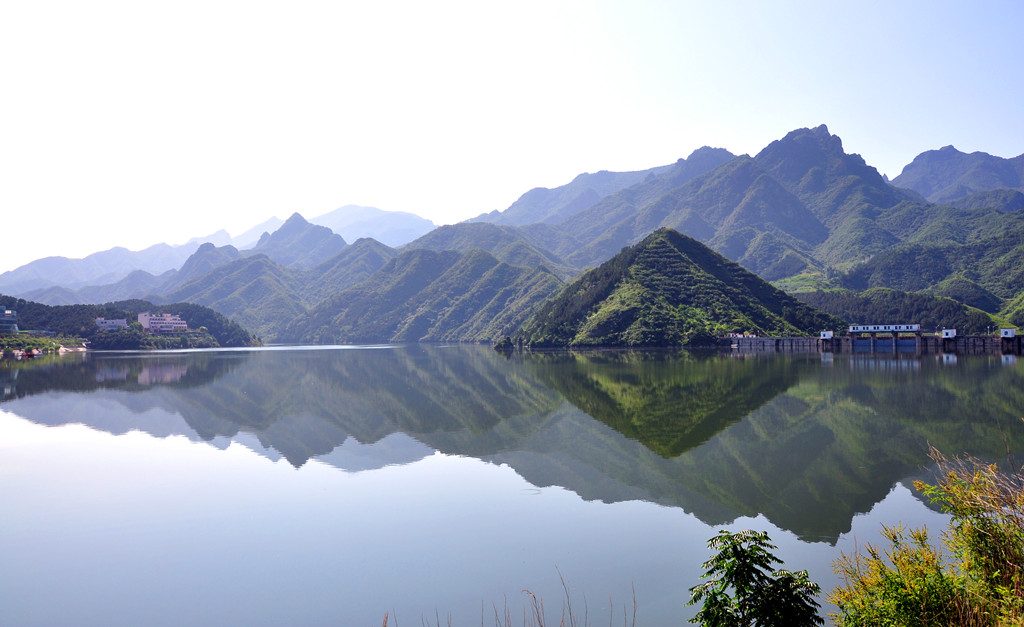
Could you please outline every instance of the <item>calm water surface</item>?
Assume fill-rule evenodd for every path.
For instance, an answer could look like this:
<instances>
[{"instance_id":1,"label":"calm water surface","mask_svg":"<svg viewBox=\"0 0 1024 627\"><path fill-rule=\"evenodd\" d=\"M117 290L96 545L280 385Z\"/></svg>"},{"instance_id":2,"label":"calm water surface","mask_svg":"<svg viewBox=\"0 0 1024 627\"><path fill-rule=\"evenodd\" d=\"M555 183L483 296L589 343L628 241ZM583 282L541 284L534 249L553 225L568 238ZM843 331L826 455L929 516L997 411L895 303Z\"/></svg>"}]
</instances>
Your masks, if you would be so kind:
<instances>
[{"instance_id":1,"label":"calm water surface","mask_svg":"<svg viewBox=\"0 0 1024 627\"><path fill-rule=\"evenodd\" d=\"M500 356L485 347L302 348L148 354L98 353L0 365L0 623L15 625L319 625L380 625L386 611L400 625L441 624L492 625L495 609L521 617L529 590L544 600L549 620L557 623L567 588L575 610L588 609L592 624L605 624L637 600L639 625L680 625L695 611L683 606L707 556L706 540L722 528L767 530L789 569L805 569L827 590L837 584L830 565L839 553L879 539L879 525L899 521L940 530L946 520L912 492L911 480L929 476L928 446L995 459L1024 452L1024 362L996 356L943 361L930 357L782 355L737 357L633 352Z\"/></svg>"}]
</instances>

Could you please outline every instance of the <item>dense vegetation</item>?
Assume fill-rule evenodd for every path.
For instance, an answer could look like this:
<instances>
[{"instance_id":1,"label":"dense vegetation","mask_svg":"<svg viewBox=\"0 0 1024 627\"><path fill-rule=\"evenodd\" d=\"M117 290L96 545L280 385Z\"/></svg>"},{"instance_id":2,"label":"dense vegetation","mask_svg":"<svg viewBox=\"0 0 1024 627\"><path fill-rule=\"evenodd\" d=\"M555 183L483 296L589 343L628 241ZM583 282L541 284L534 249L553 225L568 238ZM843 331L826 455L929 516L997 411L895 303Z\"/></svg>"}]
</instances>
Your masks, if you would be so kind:
<instances>
[{"instance_id":1,"label":"dense vegetation","mask_svg":"<svg viewBox=\"0 0 1024 627\"><path fill-rule=\"evenodd\" d=\"M696 241L669 229L660 229L637 245L626 249L599 267L586 273L568 286L555 298L544 304L516 336L516 342L536 347L575 346L652 346L717 345L719 335L735 332L750 332L769 335L805 335L823 328L840 328L842 321L808 307Z\"/></svg>"},{"instance_id":2,"label":"dense vegetation","mask_svg":"<svg viewBox=\"0 0 1024 627\"><path fill-rule=\"evenodd\" d=\"M0 334L0 355L17 350L32 351L39 353L50 353L58 351L62 348L75 348L83 346L83 340L79 337L75 337L52 335L32 335L22 333L18 334Z\"/></svg>"},{"instance_id":3,"label":"dense vegetation","mask_svg":"<svg viewBox=\"0 0 1024 627\"><path fill-rule=\"evenodd\" d=\"M943 329L956 329L963 334L980 334L987 333L1000 326L1000 320L980 310L965 305L953 299L884 288L873 288L863 292L843 291L811 292L795 294L796 298L811 306L856 324L921 324L924 331L930 332Z\"/></svg>"},{"instance_id":4,"label":"dense vegetation","mask_svg":"<svg viewBox=\"0 0 1024 627\"><path fill-rule=\"evenodd\" d=\"M1019 471L1006 472L974 458L950 461L933 449L939 477L935 485L918 480L913 485L952 517L944 536L947 551L938 550L924 528L907 530L900 524L883 527L884 547L869 544L852 555L841 555L834 566L844 580L828 597L838 610L830 615L840 627L875 627L883 624L902 627L1010 627L1024 623L1024 475ZM691 588L690 604L702 604L692 622L707 626L764 627L778 625L816 625L825 622L817 615L819 587L808 579L807 571L769 570L780 561L769 550L774 548L766 533L746 530L736 533L722 531L708 542L718 552L702 565L706 581Z\"/></svg>"},{"instance_id":5,"label":"dense vegetation","mask_svg":"<svg viewBox=\"0 0 1024 627\"><path fill-rule=\"evenodd\" d=\"M475 222L443 226L436 229L409 244L406 249L426 249L439 251L452 250L466 252L475 249L485 250L499 260L513 266L534 268L543 267L565 280L578 274L578 269L567 265L565 261L542 247L533 243L515 228Z\"/></svg>"},{"instance_id":6,"label":"dense vegetation","mask_svg":"<svg viewBox=\"0 0 1024 627\"><path fill-rule=\"evenodd\" d=\"M555 293L563 285L558 278L544 269L532 269L512 266L479 249L465 253L419 249L409 251L392 260L368 280L355 287L341 291L287 325L278 336L279 341L323 343L366 343L440 341L490 342L510 333L524 321L539 303Z\"/></svg>"},{"instance_id":7,"label":"dense vegetation","mask_svg":"<svg viewBox=\"0 0 1024 627\"><path fill-rule=\"evenodd\" d=\"M836 622L843 627L872 627L877 625L993 627L1019 625L1024 621L1024 476L1020 471L1007 473L973 458L951 461L932 451L940 472L936 485L917 481L914 485L953 517L944 536L949 553L935 549L924 529L906 530L900 525L885 528L883 533L889 545L883 548L871 545L851 556L843 556L837 563L837 569L846 581L829 596L837 607Z\"/></svg>"},{"instance_id":8,"label":"dense vegetation","mask_svg":"<svg viewBox=\"0 0 1024 627\"><path fill-rule=\"evenodd\" d=\"M922 290L938 286L952 278L972 282L977 293L994 295L998 299L991 304L998 305L1001 300L1011 298L1024 291L1024 222L995 236L972 240L968 243L906 243L877 254L870 260L852 270L841 282L850 289L862 290L872 287L888 287L910 291ZM1024 214L1010 214L1023 219Z\"/></svg>"},{"instance_id":9,"label":"dense vegetation","mask_svg":"<svg viewBox=\"0 0 1024 627\"><path fill-rule=\"evenodd\" d=\"M811 581L806 570L794 572L783 569L771 570L780 560L771 552L775 547L766 533L749 530L734 533L724 530L708 541L708 548L717 550L714 556L703 564L705 582L691 588L691 598L687 605L701 604L701 610L689 621L707 627L811 627L823 624L823 620L818 614L819 603L814 599L820 592L820 587Z\"/></svg>"},{"instance_id":10,"label":"dense vegetation","mask_svg":"<svg viewBox=\"0 0 1024 627\"><path fill-rule=\"evenodd\" d=\"M256 346L260 342L241 326L209 308L189 303L179 303L157 306L147 301L137 300L115 302L102 305L76 305L52 306L0 295L0 301L18 313L19 328L52 332L58 335L85 339L92 348L128 349L147 348L193 348L223 346ZM176 314L188 323L191 332L179 335L155 336L143 332L137 323L123 331L101 332L96 325L96 318L133 320L142 311Z\"/></svg>"}]
</instances>

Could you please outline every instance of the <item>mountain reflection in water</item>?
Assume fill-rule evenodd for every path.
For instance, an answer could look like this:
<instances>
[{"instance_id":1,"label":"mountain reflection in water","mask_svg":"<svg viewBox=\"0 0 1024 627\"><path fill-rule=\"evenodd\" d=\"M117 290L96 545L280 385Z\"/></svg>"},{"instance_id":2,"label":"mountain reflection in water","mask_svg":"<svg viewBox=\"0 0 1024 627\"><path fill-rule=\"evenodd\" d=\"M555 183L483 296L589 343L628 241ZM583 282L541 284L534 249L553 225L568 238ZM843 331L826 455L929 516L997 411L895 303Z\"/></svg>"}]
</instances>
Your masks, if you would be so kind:
<instances>
[{"instance_id":1,"label":"mountain reflection in water","mask_svg":"<svg viewBox=\"0 0 1024 627\"><path fill-rule=\"evenodd\" d=\"M994 460L1024 449L1024 375L1019 364L996 357L964 359L952 364L929 358L860 355L699 355L672 351L516 354L506 359L485 347L413 345L373 350L256 350L142 354L92 353L28 362L0 362L1 407L43 425L79 423L118 435L134 429L157 436L180 435L224 446L233 439L274 460L281 455L298 468L312 458L351 472L414 462L438 451L507 465L536 487L562 486L591 501L642 500L681 508L713 526L760 514L803 539L833 541L850 529L853 515L868 511L888 494L895 483L928 466L928 444L950 454L968 453Z\"/></svg>"}]
</instances>

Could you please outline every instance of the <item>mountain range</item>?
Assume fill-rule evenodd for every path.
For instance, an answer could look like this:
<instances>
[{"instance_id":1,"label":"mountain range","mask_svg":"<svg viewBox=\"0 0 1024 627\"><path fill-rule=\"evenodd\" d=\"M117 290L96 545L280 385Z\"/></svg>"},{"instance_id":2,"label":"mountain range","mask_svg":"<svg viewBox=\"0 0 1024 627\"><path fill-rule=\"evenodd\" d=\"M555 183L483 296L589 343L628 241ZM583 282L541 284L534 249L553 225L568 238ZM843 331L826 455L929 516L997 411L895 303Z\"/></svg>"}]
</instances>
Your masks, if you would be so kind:
<instances>
[{"instance_id":1,"label":"mountain range","mask_svg":"<svg viewBox=\"0 0 1024 627\"><path fill-rule=\"evenodd\" d=\"M223 234L181 250L161 245L146 251L147 264L116 249L75 261L41 260L0 276L0 290L54 305L145 297L155 303L189 301L210 306L273 341L484 341L512 331L569 282L665 226L691 238L790 293L838 290L850 296L876 287L892 290L907 307L893 316L931 315L942 325L953 301L962 315L994 324L1024 323L1024 196L1021 189L1022 156L1007 160L982 153L963 154L950 147L921 154L891 183L858 155L846 153L840 139L823 126L794 130L750 157L707 146L672 164L634 172L582 174L560 188L529 190L507 209L436 229L414 216L349 205L309 222L298 213L261 234L248 248L238 248ZM854 298L806 298L807 302L829 303L831 314L856 322L867 308ZM378 235L356 240L353 224ZM800 326L759 326L747 317L752 327L792 331ZM712 327L731 327L729 313Z\"/></svg>"},{"instance_id":2,"label":"mountain range","mask_svg":"<svg viewBox=\"0 0 1024 627\"><path fill-rule=\"evenodd\" d=\"M158 244L140 251L133 251L120 247L92 254L82 259L71 259L64 257L47 257L0 274L0 290L14 294L33 296L43 289L54 287L73 290L88 286L101 286L117 282L134 272L141 271L156 275L179 268L203 243L211 243L218 247L230 245L240 250L249 250L259 245L261 238L280 229L287 222L276 217L269 219L234 237L223 230L201 237L197 237L182 245ZM436 228L432 222L410 213L386 211L371 207L348 205L308 220L310 224L326 227L347 241L370 237L390 246L401 246ZM81 302L96 302L88 291ZM71 304L67 302L47 302L51 304Z\"/></svg>"}]
</instances>

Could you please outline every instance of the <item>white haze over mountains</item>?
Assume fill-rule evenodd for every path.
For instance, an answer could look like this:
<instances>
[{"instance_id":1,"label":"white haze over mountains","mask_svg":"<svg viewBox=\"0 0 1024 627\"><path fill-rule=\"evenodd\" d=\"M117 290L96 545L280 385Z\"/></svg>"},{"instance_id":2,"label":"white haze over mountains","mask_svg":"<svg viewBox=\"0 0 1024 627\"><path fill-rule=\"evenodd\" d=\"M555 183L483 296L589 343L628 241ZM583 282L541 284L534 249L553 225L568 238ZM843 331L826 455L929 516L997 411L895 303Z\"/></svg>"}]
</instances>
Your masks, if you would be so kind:
<instances>
[{"instance_id":1,"label":"white haze over mountains","mask_svg":"<svg viewBox=\"0 0 1024 627\"><path fill-rule=\"evenodd\" d=\"M80 259L61 257L42 258L0 274L0 292L17 296L30 291L55 285L71 289L92 285L102 285L116 282L137 269L156 275L178 268L206 241L219 247L229 245L242 250L253 248L264 234L275 232L286 221L273 217L235 236L231 236L225 229L206 236L194 237L185 244L173 246L166 243L157 244L138 251L131 251L121 246L94 253ZM370 237L390 246L396 247L411 241L435 228L434 223L410 213L384 211L376 208L349 205L307 220L311 223L329 228L350 243L362 237Z\"/></svg>"},{"instance_id":2,"label":"white haze over mountains","mask_svg":"<svg viewBox=\"0 0 1024 627\"><path fill-rule=\"evenodd\" d=\"M414 213L445 225L508 206L528 188L560 186L581 172L640 170L672 162L704 145L750 154L791 129L826 124L869 163L893 179L916 154L945 145L1009 157L1024 147L1024 117L1018 112L1024 89L1024 40L1019 35L1024 9L1019 2L938 3L921 0L893 3L583 1L499 3L444 1L255 3L226 0L150 3L116 0L5 3L0 11L0 81L0 206L3 219L0 272L49 256L79 257L120 245L136 251L161 241L176 244L222 228L237 234L272 216L318 216L349 202Z\"/></svg>"}]
</instances>

